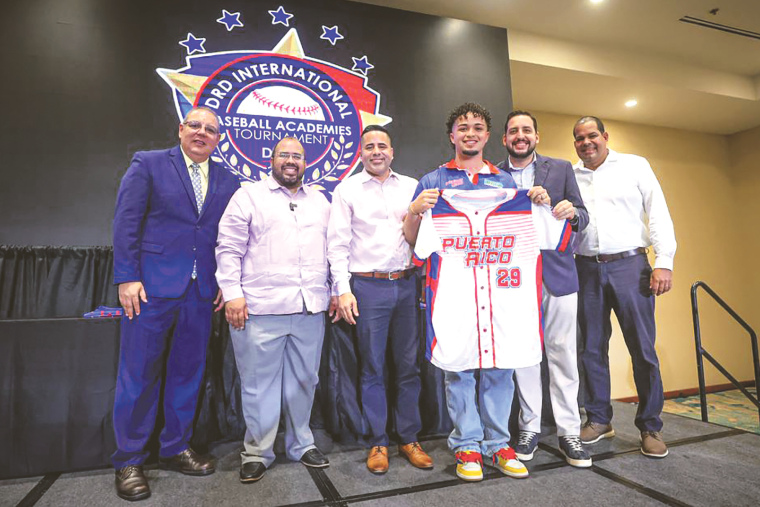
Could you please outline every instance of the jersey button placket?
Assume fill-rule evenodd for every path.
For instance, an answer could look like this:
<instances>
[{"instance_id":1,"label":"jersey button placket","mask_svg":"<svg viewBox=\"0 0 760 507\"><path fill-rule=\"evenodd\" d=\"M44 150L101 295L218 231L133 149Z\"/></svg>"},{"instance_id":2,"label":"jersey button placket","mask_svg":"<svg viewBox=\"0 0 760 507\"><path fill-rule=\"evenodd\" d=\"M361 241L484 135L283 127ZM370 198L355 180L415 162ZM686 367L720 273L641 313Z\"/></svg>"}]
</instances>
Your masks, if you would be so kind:
<instances>
[{"instance_id":1,"label":"jersey button placket","mask_svg":"<svg viewBox=\"0 0 760 507\"><path fill-rule=\"evenodd\" d=\"M487 290L488 284L488 272L485 265L481 264L477 272L477 282L480 287L479 301L480 303L479 314L479 319L481 323L486 323L490 321L490 316L487 311L488 305L485 304L489 301L489 295ZM485 229L485 221L483 217L479 216L478 218L474 236L482 237ZM488 327L482 326L478 331L485 334L481 336L481 343L485 344L487 340ZM488 356L489 350L484 346L481 353L485 356ZM479 215L478 210L473 213Z\"/></svg>"}]
</instances>

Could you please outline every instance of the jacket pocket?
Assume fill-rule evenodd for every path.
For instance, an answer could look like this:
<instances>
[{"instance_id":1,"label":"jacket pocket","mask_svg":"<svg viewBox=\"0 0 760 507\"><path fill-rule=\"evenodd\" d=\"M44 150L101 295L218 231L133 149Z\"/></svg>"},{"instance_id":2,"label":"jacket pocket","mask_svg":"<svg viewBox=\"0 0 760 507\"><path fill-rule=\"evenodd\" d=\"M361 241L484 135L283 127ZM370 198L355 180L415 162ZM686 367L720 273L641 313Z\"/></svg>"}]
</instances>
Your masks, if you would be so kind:
<instances>
[{"instance_id":1,"label":"jacket pocket","mask_svg":"<svg viewBox=\"0 0 760 507\"><path fill-rule=\"evenodd\" d=\"M143 242L141 245L141 250L147 252L152 253L159 254L163 253L164 249L164 246L150 243Z\"/></svg>"}]
</instances>

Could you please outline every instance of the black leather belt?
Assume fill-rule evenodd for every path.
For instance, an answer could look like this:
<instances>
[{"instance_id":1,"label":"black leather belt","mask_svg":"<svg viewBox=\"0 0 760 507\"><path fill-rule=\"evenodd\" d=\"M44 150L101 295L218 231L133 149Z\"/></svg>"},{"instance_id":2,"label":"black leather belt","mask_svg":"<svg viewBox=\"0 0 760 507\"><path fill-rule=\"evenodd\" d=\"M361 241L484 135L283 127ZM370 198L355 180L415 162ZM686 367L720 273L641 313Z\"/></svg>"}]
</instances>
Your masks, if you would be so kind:
<instances>
[{"instance_id":1,"label":"black leather belt","mask_svg":"<svg viewBox=\"0 0 760 507\"><path fill-rule=\"evenodd\" d=\"M373 278L389 280L397 280L401 278L405 278L413 274L416 268L409 268L404 270L389 272L352 272L351 274L356 276L368 278Z\"/></svg>"},{"instance_id":2,"label":"black leather belt","mask_svg":"<svg viewBox=\"0 0 760 507\"><path fill-rule=\"evenodd\" d=\"M585 256L576 254L576 258L584 260L591 261L598 263L605 263L614 261L637 255L648 253L648 249L643 247L612 254L601 254L594 256Z\"/></svg>"}]
</instances>

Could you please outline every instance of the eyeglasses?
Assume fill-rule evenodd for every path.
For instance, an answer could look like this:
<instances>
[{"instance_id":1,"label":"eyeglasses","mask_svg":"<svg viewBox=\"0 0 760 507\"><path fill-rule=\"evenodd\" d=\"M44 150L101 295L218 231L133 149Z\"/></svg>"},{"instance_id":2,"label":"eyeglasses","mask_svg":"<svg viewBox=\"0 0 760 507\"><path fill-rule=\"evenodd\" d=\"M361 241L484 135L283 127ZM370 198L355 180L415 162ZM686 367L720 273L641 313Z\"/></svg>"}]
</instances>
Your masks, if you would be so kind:
<instances>
[{"instance_id":1,"label":"eyeglasses","mask_svg":"<svg viewBox=\"0 0 760 507\"><path fill-rule=\"evenodd\" d=\"M219 130L215 126L208 124L204 124L198 121L186 121L182 123L193 131L200 131L201 128L204 128L206 132L210 135L215 136L219 134Z\"/></svg>"},{"instance_id":2,"label":"eyeglasses","mask_svg":"<svg viewBox=\"0 0 760 507\"><path fill-rule=\"evenodd\" d=\"M278 158L283 160L287 160L287 159L292 157L294 161L301 161L304 157L303 155L298 153L278 152L277 155Z\"/></svg>"}]
</instances>

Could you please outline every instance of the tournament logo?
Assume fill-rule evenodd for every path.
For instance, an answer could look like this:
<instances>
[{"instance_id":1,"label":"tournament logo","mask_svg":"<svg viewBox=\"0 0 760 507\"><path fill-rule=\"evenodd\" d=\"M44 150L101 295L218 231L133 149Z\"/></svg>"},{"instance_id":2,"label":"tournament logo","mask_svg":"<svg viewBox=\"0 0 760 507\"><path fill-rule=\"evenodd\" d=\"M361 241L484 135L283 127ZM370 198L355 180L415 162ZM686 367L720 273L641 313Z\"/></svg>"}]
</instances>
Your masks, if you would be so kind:
<instances>
[{"instance_id":1,"label":"tournament logo","mask_svg":"<svg viewBox=\"0 0 760 507\"><path fill-rule=\"evenodd\" d=\"M193 106L205 106L216 112L220 120L220 142L211 157L243 180L254 181L268 178L270 171L271 148L283 137L296 137L304 146L307 164L304 183L330 194L340 180L353 172L359 163L361 130L368 124L386 125L392 119L379 113L380 96L367 85L367 71L373 68L365 56L353 59L354 65L351 70L335 64L306 56L296 29L292 27L272 50L248 50L205 53L204 40L188 33L187 38L179 43L187 48L186 66L175 70L158 68L157 73L171 86L178 116L182 119ZM243 25L239 14L223 10L222 18L217 20L230 30ZM281 7L276 11L269 11L273 24L288 25L292 16ZM334 45L343 38L337 27L323 27L322 38Z\"/></svg>"}]
</instances>

